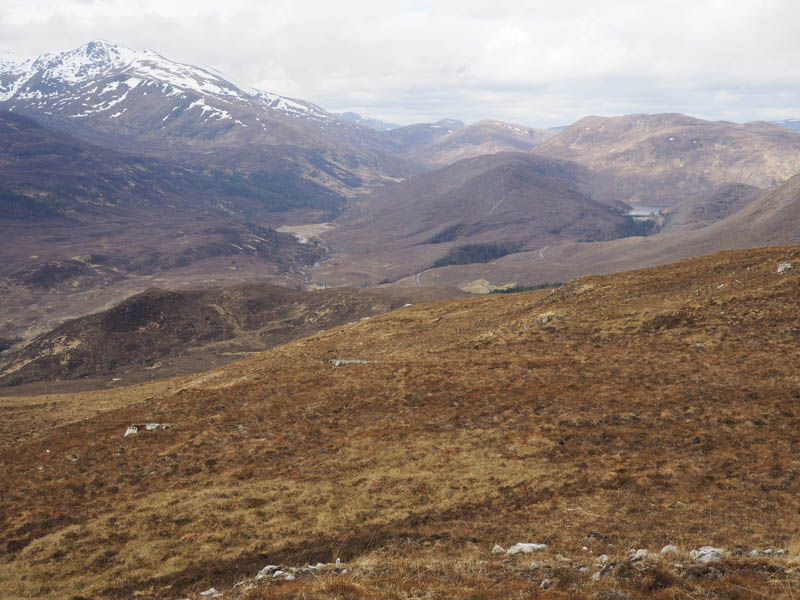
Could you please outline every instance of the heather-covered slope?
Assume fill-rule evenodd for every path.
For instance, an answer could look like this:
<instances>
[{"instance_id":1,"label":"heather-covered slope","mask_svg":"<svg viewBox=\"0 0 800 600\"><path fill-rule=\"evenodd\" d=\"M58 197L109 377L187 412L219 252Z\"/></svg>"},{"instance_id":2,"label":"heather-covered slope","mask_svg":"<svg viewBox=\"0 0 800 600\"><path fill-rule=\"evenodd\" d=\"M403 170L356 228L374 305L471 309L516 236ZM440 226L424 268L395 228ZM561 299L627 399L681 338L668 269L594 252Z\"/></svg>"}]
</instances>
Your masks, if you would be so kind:
<instances>
[{"instance_id":1,"label":"heather-covered slope","mask_svg":"<svg viewBox=\"0 0 800 600\"><path fill-rule=\"evenodd\" d=\"M231 598L285 598L538 597L552 599L617 598L675 600L679 598L798 597L797 544L799 354L797 317L800 247L727 252L648 270L581 279L555 291L417 305L298 341L199 377L94 395L3 398L0 459L6 492L0 498L0 579L12 597L195 598L213 586ZM494 544L546 543L536 555L493 554ZM724 551L720 562L703 564L687 552L708 543ZM255 581L255 576L265 565L280 565L284 573ZM339 557L342 566L289 571ZM659 558L660 547L674 544L675 555ZM629 555L630 549L650 549L648 557ZM772 555L749 555L770 547Z\"/></svg>"},{"instance_id":2,"label":"heather-covered slope","mask_svg":"<svg viewBox=\"0 0 800 600\"><path fill-rule=\"evenodd\" d=\"M82 387L100 387L122 381L127 385L140 381L199 372L313 333L394 310L410 302L465 296L456 290L414 289L386 289L373 291L346 289L306 291L265 284L242 284L235 286L176 291L153 288L129 298L107 310L70 321L36 338L19 350L0 355L0 386L92 378L82 382ZM40 388L59 389L56 384Z\"/></svg>"},{"instance_id":3,"label":"heather-covered slope","mask_svg":"<svg viewBox=\"0 0 800 600\"><path fill-rule=\"evenodd\" d=\"M680 204L684 198L696 197L724 184L739 183L765 188L772 188L800 172L800 133L765 122L757 122L742 124L706 121L679 114L643 115L639 114L616 117L585 117L537 147L537 153L575 161L592 170L598 175L594 196L601 201L611 199L636 204L672 206Z\"/></svg>"},{"instance_id":4,"label":"heather-covered slope","mask_svg":"<svg viewBox=\"0 0 800 600\"><path fill-rule=\"evenodd\" d=\"M363 199L336 221L337 227L324 234L324 238L334 249L336 255L313 272L322 281L359 283L365 279L374 283L383 279L392 280L428 268L450 252L464 246L502 246L511 251L534 248L565 240L604 240L630 235L633 223L623 215L624 207L596 203L583 191L591 185L592 174L576 164L525 153L499 153L464 160L432 172L416 176Z\"/></svg>"},{"instance_id":5,"label":"heather-covered slope","mask_svg":"<svg viewBox=\"0 0 800 600\"><path fill-rule=\"evenodd\" d=\"M560 243L535 250L507 255L487 265L469 265L451 266L426 271L421 280L422 284L436 287L447 286L473 287L470 282L480 281L483 288L510 284L527 285L556 281L565 281L590 273L611 273L639 267L658 265L683 258L702 255L728 249L739 249L800 243L800 176L796 176L728 217L703 228L687 231L669 231L648 237L632 237L604 242L586 243ZM408 277L397 284L412 286L418 282Z\"/></svg>"},{"instance_id":6,"label":"heather-covered slope","mask_svg":"<svg viewBox=\"0 0 800 600\"><path fill-rule=\"evenodd\" d=\"M685 199L666 214L662 231L694 230L712 224L733 214L765 195L765 190L752 186L734 183L727 184L694 198Z\"/></svg>"}]
</instances>

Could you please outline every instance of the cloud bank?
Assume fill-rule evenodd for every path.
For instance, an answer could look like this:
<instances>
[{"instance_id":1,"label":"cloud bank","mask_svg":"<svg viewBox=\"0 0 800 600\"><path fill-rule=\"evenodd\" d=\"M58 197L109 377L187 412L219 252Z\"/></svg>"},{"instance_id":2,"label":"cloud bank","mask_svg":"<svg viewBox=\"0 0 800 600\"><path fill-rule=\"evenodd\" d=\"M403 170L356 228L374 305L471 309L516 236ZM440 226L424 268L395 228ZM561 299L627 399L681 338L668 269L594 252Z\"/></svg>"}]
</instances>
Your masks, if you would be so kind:
<instances>
[{"instance_id":1,"label":"cloud bank","mask_svg":"<svg viewBox=\"0 0 800 600\"><path fill-rule=\"evenodd\" d=\"M426 0L375 3L358 0L300 3L295 1L195 0L191 2L67 0L55 4L44 0L5 0L0 8L0 49L23 55L69 49L98 38L140 49L151 48L172 59L218 69L238 84L310 100L332 111L348 110L404 124L453 116L469 122L489 117L536 126L566 125L588 114L612 115L639 112L683 112L704 118L742 121L800 116L800 39L796 33L800 5L794 0L605 0L520 1Z\"/></svg>"}]
</instances>

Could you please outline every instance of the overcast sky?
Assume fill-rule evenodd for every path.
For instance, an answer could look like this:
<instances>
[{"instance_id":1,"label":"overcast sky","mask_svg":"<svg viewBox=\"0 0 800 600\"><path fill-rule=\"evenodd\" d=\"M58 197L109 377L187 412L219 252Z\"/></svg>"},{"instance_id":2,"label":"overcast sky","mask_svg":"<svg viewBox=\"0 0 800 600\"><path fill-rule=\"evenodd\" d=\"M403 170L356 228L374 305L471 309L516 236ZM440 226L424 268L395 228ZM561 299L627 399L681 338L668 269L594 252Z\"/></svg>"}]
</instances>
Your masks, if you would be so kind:
<instances>
[{"instance_id":1,"label":"overcast sky","mask_svg":"<svg viewBox=\"0 0 800 600\"><path fill-rule=\"evenodd\" d=\"M563 125L589 114L612 115L640 112L683 112L703 118L742 121L800 117L800 0L419 0L397 1L198 0L184 1L154 0L2 0L0 7L0 49L23 56L70 49L94 39L104 39L138 49L151 48L174 60L218 69L236 83L308 100L334 112L348 110L402 124L452 117L471 122L489 117L532 126Z\"/></svg>"}]
</instances>

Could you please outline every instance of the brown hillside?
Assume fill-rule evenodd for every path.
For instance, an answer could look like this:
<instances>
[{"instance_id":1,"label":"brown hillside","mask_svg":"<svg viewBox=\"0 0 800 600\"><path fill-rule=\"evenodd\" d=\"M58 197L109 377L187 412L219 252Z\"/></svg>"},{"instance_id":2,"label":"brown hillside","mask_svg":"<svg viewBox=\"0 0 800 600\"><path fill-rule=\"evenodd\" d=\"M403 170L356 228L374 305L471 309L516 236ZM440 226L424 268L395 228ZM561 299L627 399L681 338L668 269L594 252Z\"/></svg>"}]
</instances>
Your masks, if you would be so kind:
<instances>
[{"instance_id":1,"label":"brown hillside","mask_svg":"<svg viewBox=\"0 0 800 600\"><path fill-rule=\"evenodd\" d=\"M694 198L685 199L666 215L663 231L693 230L712 224L733 214L765 194L763 189L743 184L727 184Z\"/></svg>"},{"instance_id":2,"label":"brown hillside","mask_svg":"<svg viewBox=\"0 0 800 600\"><path fill-rule=\"evenodd\" d=\"M597 173L595 197L600 200L615 200L636 204L674 206L684 199L698 196L724 184L740 183L769 189L800 172L800 133L765 122L738 124L727 122L710 122L678 114L644 115L638 114L609 118L587 116L537 147L537 153L578 162Z\"/></svg>"},{"instance_id":3,"label":"brown hillside","mask_svg":"<svg viewBox=\"0 0 800 600\"><path fill-rule=\"evenodd\" d=\"M683 258L702 255L724 250L800 243L800 176L796 176L729 217L702 228L691 231L669 231L648 237L632 237L605 242L587 243L563 243L536 250L508 255L488 264L451 266L425 271L421 284L437 287L452 286L470 287L471 282L487 281L490 288L514 282L522 286L551 281L566 281L590 273L612 273L634 268L658 265ZM414 286L415 280L409 278L398 281L397 285Z\"/></svg>"},{"instance_id":4,"label":"brown hillside","mask_svg":"<svg viewBox=\"0 0 800 600\"><path fill-rule=\"evenodd\" d=\"M416 148L407 154L409 158L432 168L441 167L463 159L501 152L528 152L555 134L553 130L537 129L494 120L483 120L468 126L434 138L420 148Z\"/></svg>"},{"instance_id":5,"label":"brown hillside","mask_svg":"<svg viewBox=\"0 0 800 600\"><path fill-rule=\"evenodd\" d=\"M214 585L227 598L420 598L667 599L796 598L798 594L798 449L800 246L724 253L637 272L583 278L555 291L417 305L283 346L193 379L133 389L73 397L5 398L0 459L6 492L0 498L0 578L6 598L196 598ZM533 555L492 554L493 544L544 543L548 548ZM710 543L726 552L720 563L696 563L686 551ZM281 565L285 574L254 582L255 573L267 564ZM345 564L310 571L288 570L339 557ZM658 550L670 542L677 553L660 559ZM629 549L650 549L650 556L629 558ZM138 433L124 437L129 425L143 425ZM752 549L766 549L773 555L748 556ZM172 425L145 431L146 422Z\"/></svg>"},{"instance_id":6,"label":"brown hillside","mask_svg":"<svg viewBox=\"0 0 800 600\"><path fill-rule=\"evenodd\" d=\"M391 280L426 269L452 249L467 244L511 244L515 249L535 248L565 240L600 240L617 238L626 234L629 221L622 215L622 207L613 207L595 202L582 191L590 185L592 174L576 164L525 153L499 153L464 160L438 170L413 177L366 198L336 221L337 228L325 233L323 238L334 248L335 256L313 272L316 279L328 283L347 284Z\"/></svg>"},{"instance_id":7,"label":"brown hillside","mask_svg":"<svg viewBox=\"0 0 800 600\"><path fill-rule=\"evenodd\" d=\"M169 291L153 288L129 298L110 309L70 321L36 338L19 350L0 357L0 386L46 381L58 381L100 377L104 379L81 382L84 388L122 383L129 385L138 381L199 372L316 332L390 311L409 303L465 295L453 290L419 289L387 289L374 291L335 289L310 292L264 284L243 284L235 286L195 290Z\"/></svg>"}]
</instances>

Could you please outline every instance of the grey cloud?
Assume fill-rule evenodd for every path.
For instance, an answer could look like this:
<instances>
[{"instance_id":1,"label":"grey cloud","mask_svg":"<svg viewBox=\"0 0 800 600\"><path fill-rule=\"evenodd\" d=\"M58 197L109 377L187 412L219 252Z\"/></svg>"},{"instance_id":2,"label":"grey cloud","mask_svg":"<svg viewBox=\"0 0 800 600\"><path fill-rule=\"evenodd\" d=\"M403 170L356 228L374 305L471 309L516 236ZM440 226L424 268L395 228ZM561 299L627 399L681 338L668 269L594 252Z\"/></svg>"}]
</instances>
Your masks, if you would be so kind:
<instances>
[{"instance_id":1,"label":"grey cloud","mask_svg":"<svg viewBox=\"0 0 800 600\"><path fill-rule=\"evenodd\" d=\"M468 121L494 117L536 126L565 124L588 114L671 111L739 121L800 116L800 45L794 29L799 12L795 0L649 0L565 1L558 3L540 1L410 0L386 4L354 0L305 4L282 0L263 3L246 0L177 2L146 0L138 3L68 0L55 6L43 0L7 0L0 9L0 36L4 50L25 54L70 48L99 37L138 48L150 47L173 59L218 68L239 85L254 85L282 94L308 99L331 110L353 110L385 120L412 122L450 116Z\"/></svg>"}]
</instances>

